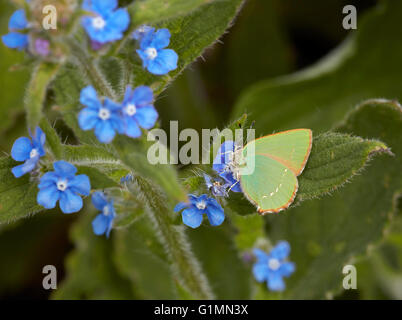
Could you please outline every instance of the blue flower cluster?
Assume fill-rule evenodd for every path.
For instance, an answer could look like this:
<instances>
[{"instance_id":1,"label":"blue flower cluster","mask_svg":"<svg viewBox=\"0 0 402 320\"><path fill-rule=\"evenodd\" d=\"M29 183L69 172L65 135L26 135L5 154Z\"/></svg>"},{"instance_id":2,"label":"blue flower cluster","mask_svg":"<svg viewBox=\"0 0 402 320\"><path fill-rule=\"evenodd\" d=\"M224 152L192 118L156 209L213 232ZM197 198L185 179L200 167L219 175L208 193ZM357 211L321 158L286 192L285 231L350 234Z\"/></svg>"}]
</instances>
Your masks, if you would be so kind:
<instances>
[{"instance_id":1,"label":"blue flower cluster","mask_svg":"<svg viewBox=\"0 0 402 320\"><path fill-rule=\"evenodd\" d=\"M198 228L201 224L203 220L203 215L206 214L211 225L214 226L218 226L222 224L225 218L223 209L219 203L213 198L209 198L208 196L204 194L198 197L193 194L188 195L190 201L189 203L183 202L177 204L173 211L177 212L182 211L182 219L184 224L192 228Z\"/></svg>"},{"instance_id":2,"label":"blue flower cluster","mask_svg":"<svg viewBox=\"0 0 402 320\"><path fill-rule=\"evenodd\" d=\"M135 138L141 136L141 128L150 129L154 126L159 115L153 105L153 92L149 87L141 86L133 90L131 87L127 87L123 102L119 104L107 98L99 99L95 90L91 85L81 90L80 103L86 106L78 115L79 124L82 130L90 130L94 129L96 136L101 143L109 143L114 139L116 132L120 134L125 134L130 137Z\"/></svg>"},{"instance_id":3,"label":"blue flower cluster","mask_svg":"<svg viewBox=\"0 0 402 320\"><path fill-rule=\"evenodd\" d=\"M65 161L61 160L53 163L54 171L47 172L41 176L38 186L37 203L47 209L51 209L55 208L58 201L62 212L68 214L80 211L84 205L81 196L90 196L91 186L89 177L84 174L76 175L77 169L75 166ZM13 167L12 172L17 179L27 173L31 172L36 168L41 157L46 156L45 148L46 136L41 128L37 127L33 136L31 133L31 139L24 137L20 137L14 142L11 153L12 158L16 161L24 162L23 164ZM108 238L116 215L113 205L113 200L107 200L106 196L101 192L95 192L92 197L92 201L95 207L102 212L93 221L93 230L96 235L100 235L105 234Z\"/></svg>"},{"instance_id":4,"label":"blue flower cluster","mask_svg":"<svg viewBox=\"0 0 402 320\"><path fill-rule=\"evenodd\" d=\"M239 181L235 177L233 170L235 165L234 160L236 148L234 141L226 141L221 145L213 162L213 170L218 174L219 178L215 179L204 173L204 178L207 189L211 192L214 197L228 197L229 191L242 192ZM205 194L198 197L190 194L189 197L190 203L180 203L173 209L176 212L183 210L182 215L183 223L193 228L197 228L201 225L203 218L203 214L206 213L211 225L216 226L220 225L224 220L224 211L220 204L214 198L210 198Z\"/></svg>"},{"instance_id":5,"label":"blue flower cluster","mask_svg":"<svg viewBox=\"0 0 402 320\"><path fill-rule=\"evenodd\" d=\"M253 267L253 272L255 279L259 282L266 282L269 289L273 291L283 291L285 288L285 284L282 277L288 277L295 271L295 267L294 263L286 261L286 259L290 252L290 247L289 243L285 241L280 241L268 254L260 249L254 249L253 252L257 260Z\"/></svg>"}]
</instances>

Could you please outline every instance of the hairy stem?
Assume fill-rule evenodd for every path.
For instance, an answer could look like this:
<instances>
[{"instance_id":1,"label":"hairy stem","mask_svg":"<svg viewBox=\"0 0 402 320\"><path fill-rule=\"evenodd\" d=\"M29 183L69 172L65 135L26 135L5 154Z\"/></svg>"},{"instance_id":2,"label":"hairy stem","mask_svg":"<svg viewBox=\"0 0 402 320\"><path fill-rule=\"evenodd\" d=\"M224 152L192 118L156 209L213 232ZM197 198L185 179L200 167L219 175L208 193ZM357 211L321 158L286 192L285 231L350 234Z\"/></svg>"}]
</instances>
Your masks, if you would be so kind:
<instances>
[{"instance_id":1,"label":"hairy stem","mask_svg":"<svg viewBox=\"0 0 402 320\"><path fill-rule=\"evenodd\" d=\"M190 248L189 243L182 226L175 226L172 222L169 216L169 209L167 206L168 201L146 179L136 176L136 180L142 196L148 207L147 212L156 230L159 239L164 246L173 268L173 272L175 276L184 288L196 299L213 299L214 297L206 277L203 273L200 265Z\"/></svg>"},{"instance_id":2,"label":"hairy stem","mask_svg":"<svg viewBox=\"0 0 402 320\"><path fill-rule=\"evenodd\" d=\"M116 99L117 96L113 89L92 59L82 47L79 43L72 39L68 41L73 54L79 64L83 69L86 73L94 87L104 96L106 96L112 99Z\"/></svg>"}]
</instances>

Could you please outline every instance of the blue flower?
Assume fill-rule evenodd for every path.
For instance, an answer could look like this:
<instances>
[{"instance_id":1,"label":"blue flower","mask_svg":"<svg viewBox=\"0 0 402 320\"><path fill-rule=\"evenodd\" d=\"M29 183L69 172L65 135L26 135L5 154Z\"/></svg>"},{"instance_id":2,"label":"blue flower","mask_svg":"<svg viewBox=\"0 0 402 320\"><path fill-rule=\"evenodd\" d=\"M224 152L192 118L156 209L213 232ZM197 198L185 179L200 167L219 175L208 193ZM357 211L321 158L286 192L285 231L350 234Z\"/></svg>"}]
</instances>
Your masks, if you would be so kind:
<instances>
[{"instance_id":1,"label":"blue flower","mask_svg":"<svg viewBox=\"0 0 402 320\"><path fill-rule=\"evenodd\" d=\"M130 16L125 8L116 9L118 5L118 0L84 0L83 9L94 13L94 16L84 16L82 23L91 40L95 41L102 44L122 39L124 31L126 31L130 23Z\"/></svg>"},{"instance_id":2,"label":"blue flower","mask_svg":"<svg viewBox=\"0 0 402 320\"><path fill-rule=\"evenodd\" d=\"M205 182L207 187L215 197L227 197L228 195L228 190L231 186L231 184L229 183L216 180L213 181L211 177L209 175L205 174L204 175Z\"/></svg>"},{"instance_id":3,"label":"blue flower","mask_svg":"<svg viewBox=\"0 0 402 320\"><path fill-rule=\"evenodd\" d=\"M141 136L141 132L140 127L147 129L151 129L155 124L158 117L158 114L153 105L153 92L148 86L140 86L133 90L132 91L131 87L127 87L122 105L122 110L125 134L130 137L135 138Z\"/></svg>"},{"instance_id":4,"label":"blue flower","mask_svg":"<svg viewBox=\"0 0 402 320\"><path fill-rule=\"evenodd\" d=\"M98 99L96 91L91 85L81 90L80 102L87 107L80 111L78 118L81 129L86 130L95 129L95 134L99 141L103 143L108 143L112 141L116 133L124 133L123 124L120 115L120 106L106 97L103 103Z\"/></svg>"},{"instance_id":5,"label":"blue flower","mask_svg":"<svg viewBox=\"0 0 402 320\"><path fill-rule=\"evenodd\" d=\"M91 188L89 178L84 174L76 176L77 169L70 163L63 161L58 161L53 164L55 171L45 173L41 178L38 186L40 190L37 196L37 202L47 209L55 208L57 201L59 201L60 208L62 212L67 214L80 211L83 205L83 201L79 195L88 196Z\"/></svg>"},{"instance_id":6,"label":"blue flower","mask_svg":"<svg viewBox=\"0 0 402 320\"><path fill-rule=\"evenodd\" d=\"M153 28L147 25L142 25L134 31L132 37L136 40L137 40L141 41L148 33L149 32L154 32L155 28Z\"/></svg>"},{"instance_id":7,"label":"blue flower","mask_svg":"<svg viewBox=\"0 0 402 320\"><path fill-rule=\"evenodd\" d=\"M240 181L236 177L234 170L236 169L236 163L235 158L236 154L235 149L236 151L235 141L225 141L220 147L216 156L213 162L213 168L226 182L230 184L230 190L234 192L241 192Z\"/></svg>"},{"instance_id":8,"label":"blue flower","mask_svg":"<svg viewBox=\"0 0 402 320\"><path fill-rule=\"evenodd\" d=\"M33 170L36 166L40 158L45 155L44 145L46 140L46 136L38 126L36 129L35 136L31 136L32 141L26 137L21 137L16 140L12 148L11 155L14 160L19 161L25 161L24 164L12 168L12 172L15 177L18 178L27 173Z\"/></svg>"},{"instance_id":9,"label":"blue flower","mask_svg":"<svg viewBox=\"0 0 402 320\"><path fill-rule=\"evenodd\" d=\"M140 44L140 49L136 50L143 62L143 67L153 74L159 75L163 75L177 68L178 56L174 50L170 49L164 49L169 45L170 41L170 33L168 29L161 29L155 32L154 29L148 31L142 38Z\"/></svg>"},{"instance_id":10,"label":"blue flower","mask_svg":"<svg viewBox=\"0 0 402 320\"><path fill-rule=\"evenodd\" d=\"M189 197L190 202L188 203L182 202L176 205L174 209L175 213L183 210L182 215L182 219L184 224L192 228L196 228L200 226L202 222L203 218L203 214L206 213L209 221L212 226L218 226L222 224L225 218L223 209L220 205L215 199L211 198L204 194L198 197L190 194Z\"/></svg>"},{"instance_id":11,"label":"blue flower","mask_svg":"<svg viewBox=\"0 0 402 320\"><path fill-rule=\"evenodd\" d=\"M109 201L103 192L95 192L92 196L92 200L94 207L102 212L92 221L93 232L97 235L101 235L106 234L107 237L109 237L113 224L113 222L116 216L115 210L113 204L113 200Z\"/></svg>"},{"instance_id":12,"label":"blue flower","mask_svg":"<svg viewBox=\"0 0 402 320\"><path fill-rule=\"evenodd\" d=\"M22 31L30 26L29 25L26 16L24 9L20 9L15 11L10 18L8 27L10 32L2 37L2 41L7 47L15 49L22 50L28 47L29 39L29 35L21 33L15 31Z\"/></svg>"},{"instance_id":13,"label":"blue flower","mask_svg":"<svg viewBox=\"0 0 402 320\"><path fill-rule=\"evenodd\" d=\"M280 241L268 254L263 251L259 249L254 249L253 252L257 259L257 261L253 267L253 273L255 278L258 282L262 282L267 281L267 285L270 290L275 291L283 291L285 288L285 284L282 277L288 277L295 271L295 267L294 263L285 261L288 256L290 252L290 247L289 243L285 241Z\"/></svg>"}]
</instances>

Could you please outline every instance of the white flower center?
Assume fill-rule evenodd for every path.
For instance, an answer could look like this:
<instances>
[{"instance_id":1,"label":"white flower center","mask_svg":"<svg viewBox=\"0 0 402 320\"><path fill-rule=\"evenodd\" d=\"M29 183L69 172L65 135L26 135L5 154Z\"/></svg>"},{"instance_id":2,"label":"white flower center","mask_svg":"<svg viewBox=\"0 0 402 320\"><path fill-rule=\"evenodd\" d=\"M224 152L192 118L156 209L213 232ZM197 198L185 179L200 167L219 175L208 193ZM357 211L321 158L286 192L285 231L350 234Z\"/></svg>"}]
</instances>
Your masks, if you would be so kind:
<instances>
[{"instance_id":1,"label":"white flower center","mask_svg":"<svg viewBox=\"0 0 402 320\"><path fill-rule=\"evenodd\" d=\"M98 16L92 19L92 25L94 28L100 30L98 29L103 29L105 27L106 23L104 19L100 16Z\"/></svg>"},{"instance_id":2,"label":"white flower center","mask_svg":"<svg viewBox=\"0 0 402 320\"><path fill-rule=\"evenodd\" d=\"M99 111L98 115L100 119L104 120L108 120L109 119L111 115L110 116L110 112L109 110L105 108L101 108Z\"/></svg>"},{"instance_id":3,"label":"white flower center","mask_svg":"<svg viewBox=\"0 0 402 320\"><path fill-rule=\"evenodd\" d=\"M38 153L37 149L32 149L30 153L30 158L33 158L37 156L38 154Z\"/></svg>"},{"instance_id":4,"label":"white flower center","mask_svg":"<svg viewBox=\"0 0 402 320\"><path fill-rule=\"evenodd\" d=\"M204 200L202 200L196 203L196 205L197 209L202 210L204 210L206 208L206 204Z\"/></svg>"},{"instance_id":5,"label":"white flower center","mask_svg":"<svg viewBox=\"0 0 402 320\"><path fill-rule=\"evenodd\" d=\"M132 116L136 113L137 109L135 105L134 104L130 104L126 106L125 110L127 114L127 115Z\"/></svg>"},{"instance_id":6,"label":"white flower center","mask_svg":"<svg viewBox=\"0 0 402 320\"><path fill-rule=\"evenodd\" d=\"M280 265L281 265L278 259L275 259L273 258L268 261L268 266L271 270L275 271L279 269Z\"/></svg>"},{"instance_id":7,"label":"white flower center","mask_svg":"<svg viewBox=\"0 0 402 320\"><path fill-rule=\"evenodd\" d=\"M67 188L67 181L65 180L59 180L57 183L57 189L61 191L65 191Z\"/></svg>"},{"instance_id":8,"label":"white flower center","mask_svg":"<svg viewBox=\"0 0 402 320\"><path fill-rule=\"evenodd\" d=\"M106 205L103 209L103 214L106 216L110 214L110 210L108 205Z\"/></svg>"},{"instance_id":9,"label":"white flower center","mask_svg":"<svg viewBox=\"0 0 402 320\"><path fill-rule=\"evenodd\" d=\"M151 48L147 48L145 52L146 52L147 57L151 60L154 60L157 56L158 54L156 48L150 47Z\"/></svg>"}]
</instances>

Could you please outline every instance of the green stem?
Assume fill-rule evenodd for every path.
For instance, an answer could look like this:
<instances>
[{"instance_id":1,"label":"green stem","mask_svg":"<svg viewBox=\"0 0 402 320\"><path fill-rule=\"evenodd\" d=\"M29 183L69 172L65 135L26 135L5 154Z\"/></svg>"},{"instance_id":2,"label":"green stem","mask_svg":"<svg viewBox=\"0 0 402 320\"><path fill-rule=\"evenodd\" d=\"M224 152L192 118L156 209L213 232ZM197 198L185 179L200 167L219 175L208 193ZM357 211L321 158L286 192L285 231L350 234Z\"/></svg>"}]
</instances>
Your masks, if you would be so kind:
<instances>
[{"instance_id":1,"label":"green stem","mask_svg":"<svg viewBox=\"0 0 402 320\"><path fill-rule=\"evenodd\" d=\"M78 42L70 38L69 43L71 50L72 48L72 53L79 63L79 64L85 71L94 87L104 96L106 96L112 99L116 100L117 96L110 84L107 81L96 65L93 60L81 46Z\"/></svg>"},{"instance_id":2,"label":"green stem","mask_svg":"<svg viewBox=\"0 0 402 320\"><path fill-rule=\"evenodd\" d=\"M45 99L48 86L52 80L59 69L61 64L57 64L41 62L42 63L37 64L34 70L26 91L25 98L24 102L27 115L27 123L29 128L34 132L36 126L38 126L40 121L42 117L42 110Z\"/></svg>"},{"instance_id":3,"label":"green stem","mask_svg":"<svg viewBox=\"0 0 402 320\"><path fill-rule=\"evenodd\" d=\"M164 246L173 267L173 272L183 287L187 289L195 299L213 299L214 297L206 277L203 273L201 267L193 253L189 245L189 241L186 237L183 226L175 226L172 222L169 215L169 209L167 206L168 201L162 196L161 192L153 187L146 179L136 176L136 180L140 190L147 204L148 208L147 212L150 218L153 223L160 241ZM132 190L137 193L139 190Z\"/></svg>"}]
</instances>

